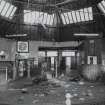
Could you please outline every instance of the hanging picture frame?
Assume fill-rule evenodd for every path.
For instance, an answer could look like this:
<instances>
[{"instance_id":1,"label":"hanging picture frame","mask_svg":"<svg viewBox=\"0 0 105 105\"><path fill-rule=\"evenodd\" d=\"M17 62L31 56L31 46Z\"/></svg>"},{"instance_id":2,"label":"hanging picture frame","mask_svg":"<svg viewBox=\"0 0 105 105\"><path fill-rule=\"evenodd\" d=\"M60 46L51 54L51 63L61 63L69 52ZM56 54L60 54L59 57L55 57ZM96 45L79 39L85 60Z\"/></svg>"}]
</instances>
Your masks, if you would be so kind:
<instances>
[{"instance_id":1,"label":"hanging picture frame","mask_svg":"<svg viewBox=\"0 0 105 105\"><path fill-rule=\"evenodd\" d=\"M18 53L28 53L29 51L29 42L27 41L17 41L17 46L16 44L17 49L16 47Z\"/></svg>"}]
</instances>

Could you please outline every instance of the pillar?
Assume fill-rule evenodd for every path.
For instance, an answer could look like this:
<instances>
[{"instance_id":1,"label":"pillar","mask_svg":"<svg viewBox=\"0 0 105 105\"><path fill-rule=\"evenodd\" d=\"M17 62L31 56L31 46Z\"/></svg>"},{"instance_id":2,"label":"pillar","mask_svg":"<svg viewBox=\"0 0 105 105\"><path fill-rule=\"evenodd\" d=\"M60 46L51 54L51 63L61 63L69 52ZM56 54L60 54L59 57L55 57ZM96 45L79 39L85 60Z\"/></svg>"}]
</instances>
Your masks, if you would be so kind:
<instances>
[{"instance_id":1,"label":"pillar","mask_svg":"<svg viewBox=\"0 0 105 105\"><path fill-rule=\"evenodd\" d=\"M13 80L16 80L17 76L17 73L16 64L14 60L13 65Z\"/></svg>"},{"instance_id":2,"label":"pillar","mask_svg":"<svg viewBox=\"0 0 105 105\"><path fill-rule=\"evenodd\" d=\"M26 62L28 63L28 67L27 74L27 78L31 78L30 71L30 61Z\"/></svg>"}]
</instances>

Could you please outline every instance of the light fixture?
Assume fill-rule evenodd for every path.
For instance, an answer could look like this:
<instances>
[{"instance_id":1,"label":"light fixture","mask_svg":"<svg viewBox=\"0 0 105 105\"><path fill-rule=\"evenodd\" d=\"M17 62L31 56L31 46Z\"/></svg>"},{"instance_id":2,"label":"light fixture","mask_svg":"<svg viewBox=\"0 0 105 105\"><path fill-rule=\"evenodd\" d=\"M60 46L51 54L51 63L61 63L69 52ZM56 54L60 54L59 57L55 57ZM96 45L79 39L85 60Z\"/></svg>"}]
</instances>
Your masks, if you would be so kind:
<instances>
[{"instance_id":1,"label":"light fixture","mask_svg":"<svg viewBox=\"0 0 105 105\"><path fill-rule=\"evenodd\" d=\"M6 35L6 37L21 37L19 36L23 37L21 36L27 36L27 34L13 34L11 35Z\"/></svg>"},{"instance_id":2,"label":"light fixture","mask_svg":"<svg viewBox=\"0 0 105 105\"><path fill-rule=\"evenodd\" d=\"M75 33L74 36L99 36L99 34L95 33L97 34L91 33Z\"/></svg>"}]
</instances>

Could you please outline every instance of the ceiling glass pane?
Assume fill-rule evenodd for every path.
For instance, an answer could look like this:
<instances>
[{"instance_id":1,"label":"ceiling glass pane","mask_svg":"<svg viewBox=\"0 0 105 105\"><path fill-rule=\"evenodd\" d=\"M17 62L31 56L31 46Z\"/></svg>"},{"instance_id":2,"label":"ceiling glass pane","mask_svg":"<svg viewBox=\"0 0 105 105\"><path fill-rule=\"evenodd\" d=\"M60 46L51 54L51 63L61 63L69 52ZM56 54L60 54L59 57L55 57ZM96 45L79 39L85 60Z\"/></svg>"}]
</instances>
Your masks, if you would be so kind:
<instances>
[{"instance_id":1,"label":"ceiling glass pane","mask_svg":"<svg viewBox=\"0 0 105 105\"><path fill-rule=\"evenodd\" d=\"M31 14L31 24L34 24L35 22L35 11L32 11Z\"/></svg>"},{"instance_id":2,"label":"ceiling glass pane","mask_svg":"<svg viewBox=\"0 0 105 105\"><path fill-rule=\"evenodd\" d=\"M105 1L104 0L100 3L102 3L105 8Z\"/></svg>"},{"instance_id":3,"label":"ceiling glass pane","mask_svg":"<svg viewBox=\"0 0 105 105\"><path fill-rule=\"evenodd\" d=\"M43 24L46 24L47 22L47 15L49 14L45 13L44 12Z\"/></svg>"},{"instance_id":4,"label":"ceiling glass pane","mask_svg":"<svg viewBox=\"0 0 105 105\"><path fill-rule=\"evenodd\" d=\"M78 11L74 12L76 13L76 17L78 22L81 22L80 12Z\"/></svg>"},{"instance_id":5,"label":"ceiling glass pane","mask_svg":"<svg viewBox=\"0 0 105 105\"><path fill-rule=\"evenodd\" d=\"M5 17L9 17L11 12L12 12L13 8L13 4L12 6L11 4L7 11L5 15Z\"/></svg>"},{"instance_id":6,"label":"ceiling glass pane","mask_svg":"<svg viewBox=\"0 0 105 105\"><path fill-rule=\"evenodd\" d=\"M37 23L38 25L39 21L39 12L37 11L35 11L35 23Z\"/></svg>"},{"instance_id":7,"label":"ceiling glass pane","mask_svg":"<svg viewBox=\"0 0 105 105\"><path fill-rule=\"evenodd\" d=\"M0 4L1 2L3 0L0 0Z\"/></svg>"},{"instance_id":8,"label":"ceiling glass pane","mask_svg":"<svg viewBox=\"0 0 105 105\"><path fill-rule=\"evenodd\" d=\"M50 23L51 15L48 15L47 18L47 23L45 23L49 25Z\"/></svg>"},{"instance_id":9,"label":"ceiling glass pane","mask_svg":"<svg viewBox=\"0 0 105 105\"><path fill-rule=\"evenodd\" d=\"M43 23L43 21L44 13L42 12L40 12L39 17L39 22L42 23Z\"/></svg>"},{"instance_id":10,"label":"ceiling glass pane","mask_svg":"<svg viewBox=\"0 0 105 105\"><path fill-rule=\"evenodd\" d=\"M63 24L66 24L66 21L63 13L62 12L61 16Z\"/></svg>"},{"instance_id":11,"label":"ceiling glass pane","mask_svg":"<svg viewBox=\"0 0 105 105\"><path fill-rule=\"evenodd\" d=\"M83 9L78 10L80 11L80 13L81 21L85 21L85 20L84 16L85 18L84 14Z\"/></svg>"},{"instance_id":12,"label":"ceiling glass pane","mask_svg":"<svg viewBox=\"0 0 105 105\"><path fill-rule=\"evenodd\" d=\"M6 3L3 10L2 10L1 14L3 17L6 13L10 5L9 3Z\"/></svg>"},{"instance_id":13,"label":"ceiling glass pane","mask_svg":"<svg viewBox=\"0 0 105 105\"><path fill-rule=\"evenodd\" d=\"M85 21L89 21L89 13L87 8L84 8L84 9Z\"/></svg>"},{"instance_id":14,"label":"ceiling glass pane","mask_svg":"<svg viewBox=\"0 0 105 105\"><path fill-rule=\"evenodd\" d=\"M17 8L18 7L14 7L12 12L11 13L9 18L12 19L15 12Z\"/></svg>"},{"instance_id":15,"label":"ceiling glass pane","mask_svg":"<svg viewBox=\"0 0 105 105\"><path fill-rule=\"evenodd\" d=\"M72 13L72 17L75 24L77 21L75 11L70 12Z\"/></svg>"},{"instance_id":16,"label":"ceiling glass pane","mask_svg":"<svg viewBox=\"0 0 105 105\"><path fill-rule=\"evenodd\" d=\"M52 14L51 17L50 21L50 25L53 25L54 19L54 14Z\"/></svg>"},{"instance_id":17,"label":"ceiling glass pane","mask_svg":"<svg viewBox=\"0 0 105 105\"><path fill-rule=\"evenodd\" d=\"M31 13L31 11L29 10L24 10L24 22L26 23L30 23Z\"/></svg>"},{"instance_id":18,"label":"ceiling glass pane","mask_svg":"<svg viewBox=\"0 0 105 105\"><path fill-rule=\"evenodd\" d=\"M89 15L89 19L92 20L93 20L93 14L92 7L89 7L88 9Z\"/></svg>"},{"instance_id":19,"label":"ceiling glass pane","mask_svg":"<svg viewBox=\"0 0 105 105\"><path fill-rule=\"evenodd\" d=\"M67 24L71 23L69 22L69 18L67 13L64 13L65 19Z\"/></svg>"},{"instance_id":20,"label":"ceiling glass pane","mask_svg":"<svg viewBox=\"0 0 105 105\"><path fill-rule=\"evenodd\" d=\"M6 2L5 1L1 1L0 6L0 13L4 7L4 6Z\"/></svg>"},{"instance_id":21,"label":"ceiling glass pane","mask_svg":"<svg viewBox=\"0 0 105 105\"><path fill-rule=\"evenodd\" d=\"M71 24L72 22L73 24L73 20L72 17L71 12L68 12L68 16Z\"/></svg>"}]
</instances>

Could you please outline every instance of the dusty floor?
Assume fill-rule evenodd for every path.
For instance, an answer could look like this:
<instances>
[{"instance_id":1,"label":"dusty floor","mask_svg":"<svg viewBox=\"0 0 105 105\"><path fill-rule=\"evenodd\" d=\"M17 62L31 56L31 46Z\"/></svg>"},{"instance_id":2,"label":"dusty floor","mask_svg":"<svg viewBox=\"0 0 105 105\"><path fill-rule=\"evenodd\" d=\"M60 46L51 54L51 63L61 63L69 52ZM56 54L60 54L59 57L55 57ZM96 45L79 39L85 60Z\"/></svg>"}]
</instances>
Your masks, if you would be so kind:
<instances>
[{"instance_id":1,"label":"dusty floor","mask_svg":"<svg viewBox=\"0 0 105 105\"><path fill-rule=\"evenodd\" d=\"M70 93L72 96L72 100L71 98L72 104L84 104L84 105L88 103L103 103L105 100L105 85L101 84L103 83L98 83L80 82L68 82L55 80L48 82L41 82L40 84L36 84L32 85L32 82L30 80L24 79L23 80L19 80L14 82L12 82L4 86L5 85L1 85L0 88L0 105L66 105L65 102L65 95L66 93Z\"/></svg>"}]
</instances>

